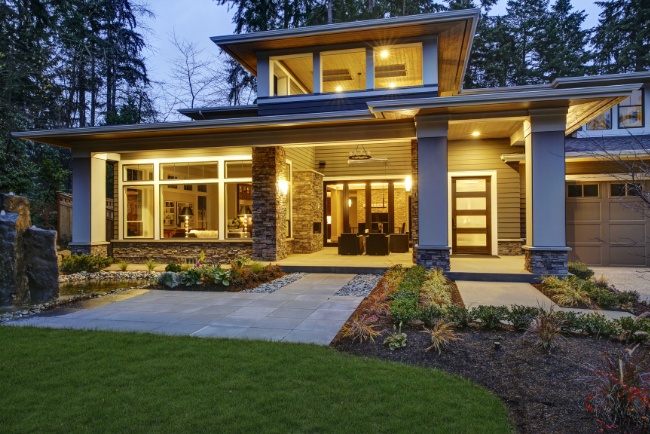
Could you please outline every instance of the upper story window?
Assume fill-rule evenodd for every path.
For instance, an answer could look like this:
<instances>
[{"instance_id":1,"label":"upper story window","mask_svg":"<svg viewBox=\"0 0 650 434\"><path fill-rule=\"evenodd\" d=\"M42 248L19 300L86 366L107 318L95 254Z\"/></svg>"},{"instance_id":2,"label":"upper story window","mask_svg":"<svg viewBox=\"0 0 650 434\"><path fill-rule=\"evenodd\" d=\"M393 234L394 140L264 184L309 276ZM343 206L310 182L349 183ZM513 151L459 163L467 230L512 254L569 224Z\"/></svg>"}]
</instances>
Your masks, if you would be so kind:
<instances>
[{"instance_id":1,"label":"upper story window","mask_svg":"<svg viewBox=\"0 0 650 434\"><path fill-rule=\"evenodd\" d=\"M124 165L123 168L124 173L122 178L127 181L148 181L153 180L153 164L136 164L132 165Z\"/></svg>"},{"instance_id":2,"label":"upper story window","mask_svg":"<svg viewBox=\"0 0 650 434\"><path fill-rule=\"evenodd\" d=\"M272 81L272 87L271 92L273 96L279 96L296 95L313 93L313 58L311 54L299 54L299 55L276 57L271 57L270 62Z\"/></svg>"},{"instance_id":3,"label":"upper story window","mask_svg":"<svg viewBox=\"0 0 650 434\"><path fill-rule=\"evenodd\" d=\"M418 43L405 45L376 47L374 51L374 88L396 88L410 86L420 86L423 84L422 63L422 45Z\"/></svg>"},{"instance_id":4,"label":"upper story window","mask_svg":"<svg viewBox=\"0 0 650 434\"><path fill-rule=\"evenodd\" d=\"M642 127L644 126L643 117L643 90L640 89L633 92L632 95L621 102L618 107L619 115L619 128L629 128Z\"/></svg>"},{"instance_id":5,"label":"upper story window","mask_svg":"<svg viewBox=\"0 0 650 434\"><path fill-rule=\"evenodd\" d=\"M586 124L586 130L605 130L612 129L612 110L610 109L605 112L599 115Z\"/></svg>"},{"instance_id":6,"label":"upper story window","mask_svg":"<svg viewBox=\"0 0 650 434\"><path fill-rule=\"evenodd\" d=\"M360 90L366 90L366 52L364 47L359 49L323 52L321 54L322 88L322 92L342 92Z\"/></svg>"}]
</instances>

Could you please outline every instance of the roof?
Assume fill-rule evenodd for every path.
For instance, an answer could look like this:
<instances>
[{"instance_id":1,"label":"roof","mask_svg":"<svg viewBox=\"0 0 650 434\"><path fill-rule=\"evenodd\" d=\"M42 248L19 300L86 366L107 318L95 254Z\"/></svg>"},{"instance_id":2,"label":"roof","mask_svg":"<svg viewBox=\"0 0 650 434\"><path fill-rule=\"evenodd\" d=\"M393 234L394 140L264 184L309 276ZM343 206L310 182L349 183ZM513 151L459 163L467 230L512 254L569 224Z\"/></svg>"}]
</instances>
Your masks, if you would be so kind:
<instances>
[{"instance_id":1,"label":"roof","mask_svg":"<svg viewBox=\"0 0 650 434\"><path fill-rule=\"evenodd\" d=\"M631 135L627 136L598 137L580 138L565 138L565 152L587 153L597 153L601 152L616 153L626 151L638 151L647 152L650 157L650 135Z\"/></svg>"},{"instance_id":2,"label":"roof","mask_svg":"<svg viewBox=\"0 0 650 434\"><path fill-rule=\"evenodd\" d=\"M438 36L439 70L439 90L441 94L457 93L461 87L481 9L464 10L351 22L223 36L214 36L211 40L253 74L257 76L257 58L258 52L278 50L305 49L327 46L339 46L343 44L359 44L384 45L405 39Z\"/></svg>"}]
</instances>

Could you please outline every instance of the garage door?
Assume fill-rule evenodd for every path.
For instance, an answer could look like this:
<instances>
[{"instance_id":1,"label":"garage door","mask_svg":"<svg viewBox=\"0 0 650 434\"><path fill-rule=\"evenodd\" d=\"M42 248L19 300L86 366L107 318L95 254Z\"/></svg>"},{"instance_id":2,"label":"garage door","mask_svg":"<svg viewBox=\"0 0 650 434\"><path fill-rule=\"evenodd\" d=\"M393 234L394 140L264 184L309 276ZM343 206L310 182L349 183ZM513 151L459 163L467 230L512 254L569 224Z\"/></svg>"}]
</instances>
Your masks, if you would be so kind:
<instances>
[{"instance_id":1,"label":"garage door","mask_svg":"<svg viewBox=\"0 0 650 434\"><path fill-rule=\"evenodd\" d=\"M581 261L591 265L614 266L650 266L650 220L634 207L640 200L634 196L634 191L629 184L617 182L586 182L582 183L568 182L566 188L566 214L567 245L573 249L568 256L571 261Z\"/></svg>"}]
</instances>

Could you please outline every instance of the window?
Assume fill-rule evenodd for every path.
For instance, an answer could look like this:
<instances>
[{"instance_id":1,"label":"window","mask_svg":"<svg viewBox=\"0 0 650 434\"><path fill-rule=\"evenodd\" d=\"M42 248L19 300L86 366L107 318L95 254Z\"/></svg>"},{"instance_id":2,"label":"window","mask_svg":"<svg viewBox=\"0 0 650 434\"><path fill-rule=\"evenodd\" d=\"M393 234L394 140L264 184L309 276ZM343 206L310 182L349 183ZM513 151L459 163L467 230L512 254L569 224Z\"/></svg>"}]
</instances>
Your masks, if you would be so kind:
<instances>
[{"instance_id":1,"label":"window","mask_svg":"<svg viewBox=\"0 0 650 434\"><path fill-rule=\"evenodd\" d=\"M160 164L160 180L173 180L177 179L182 180L209 179L215 179L219 177L218 172L218 162L212 162L208 163L178 163Z\"/></svg>"},{"instance_id":2,"label":"window","mask_svg":"<svg viewBox=\"0 0 650 434\"><path fill-rule=\"evenodd\" d=\"M419 86L423 84L422 73L422 48L421 44L412 44L410 45L390 46L376 47L374 53L374 67L375 69L374 88L395 88L409 86Z\"/></svg>"},{"instance_id":3,"label":"window","mask_svg":"<svg viewBox=\"0 0 650 434\"><path fill-rule=\"evenodd\" d=\"M252 177L252 161L248 160L242 161L230 161L225 163L226 178L248 178Z\"/></svg>"},{"instance_id":4,"label":"window","mask_svg":"<svg viewBox=\"0 0 650 434\"><path fill-rule=\"evenodd\" d=\"M605 112L599 115L586 124L586 130L606 130L612 128L612 110L610 109Z\"/></svg>"},{"instance_id":5,"label":"window","mask_svg":"<svg viewBox=\"0 0 650 434\"><path fill-rule=\"evenodd\" d=\"M291 239L292 233L292 165L288 162L285 167L285 176L288 184L288 188L286 198L286 237Z\"/></svg>"},{"instance_id":6,"label":"window","mask_svg":"<svg viewBox=\"0 0 650 434\"><path fill-rule=\"evenodd\" d=\"M567 184L567 197L571 198L594 197L599 197L599 184Z\"/></svg>"},{"instance_id":7,"label":"window","mask_svg":"<svg viewBox=\"0 0 650 434\"><path fill-rule=\"evenodd\" d=\"M618 106L619 114L619 128L629 128L642 127L644 126L643 117L643 90L640 89L633 92L631 96L622 101Z\"/></svg>"},{"instance_id":8,"label":"window","mask_svg":"<svg viewBox=\"0 0 650 434\"><path fill-rule=\"evenodd\" d=\"M144 164L142 165L124 165L123 168L124 172L123 179L126 181L149 181L153 180L153 164Z\"/></svg>"},{"instance_id":9,"label":"window","mask_svg":"<svg viewBox=\"0 0 650 434\"><path fill-rule=\"evenodd\" d=\"M253 225L254 223L252 213L252 183L228 183L225 185L226 201L225 206L227 234L225 238L231 239L234 238L252 238Z\"/></svg>"},{"instance_id":10,"label":"window","mask_svg":"<svg viewBox=\"0 0 650 434\"><path fill-rule=\"evenodd\" d=\"M272 82L271 96L283 96L305 94L313 93L313 59L311 53L291 56L275 57L270 59L270 63Z\"/></svg>"},{"instance_id":11,"label":"window","mask_svg":"<svg viewBox=\"0 0 650 434\"><path fill-rule=\"evenodd\" d=\"M164 184L160 185L161 207L161 238L204 238L215 239L219 238L219 183L203 183L201 184L183 184L183 188L177 188L179 184Z\"/></svg>"},{"instance_id":12,"label":"window","mask_svg":"<svg viewBox=\"0 0 650 434\"><path fill-rule=\"evenodd\" d=\"M152 185L144 186L129 186L124 188L125 199L124 220L126 230L125 237L130 238L153 238L153 216L154 212L153 189Z\"/></svg>"},{"instance_id":13,"label":"window","mask_svg":"<svg viewBox=\"0 0 650 434\"><path fill-rule=\"evenodd\" d=\"M641 196L643 192L643 188L642 184L628 183L611 183L610 186L610 197L636 197Z\"/></svg>"},{"instance_id":14,"label":"window","mask_svg":"<svg viewBox=\"0 0 650 434\"><path fill-rule=\"evenodd\" d=\"M322 92L341 92L361 90L366 90L366 53L365 48L358 49L326 52L321 52L322 84Z\"/></svg>"}]
</instances>

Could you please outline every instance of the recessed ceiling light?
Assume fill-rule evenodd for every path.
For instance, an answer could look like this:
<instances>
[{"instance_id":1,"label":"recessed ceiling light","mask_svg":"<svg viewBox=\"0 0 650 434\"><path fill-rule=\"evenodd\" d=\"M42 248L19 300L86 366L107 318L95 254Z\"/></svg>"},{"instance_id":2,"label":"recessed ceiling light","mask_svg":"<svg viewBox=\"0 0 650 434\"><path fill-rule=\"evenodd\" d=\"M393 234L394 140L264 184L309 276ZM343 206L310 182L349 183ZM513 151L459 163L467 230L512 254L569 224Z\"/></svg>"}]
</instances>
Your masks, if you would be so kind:
<instances>
[{"instance_id":1,"label":"recessed ceiling light","mask_svg":"<svg viewBox=\"0 0 650 434\"><path fill-rule=\"evenodd\" d=\"M475 137L476 137L480 136L480 132L478 131L474 131L473 133L472 131L472 136Z\"/></svg>"},{"instance_id":2,"label":"recessed ceiling light","mask_svg":"<svg viewBox=\"0 0 650 434\"><path fill-rule=\"evenodd\" d=\"M335 91L338 92L342 92L342 90L343 90L341 86L339 85L340 86L336 86Z\"/></svg>"},{"instance_id":3,"label":"recessed ceiling light","mask_svg":"<svg viewBox=\"0 0 650 434\"><path fill-rule=\"evenodd\" d=\"M381 58L385 58L384 59L389 57L389 51L385 49L383 50L381 50L380 55Z\"/></svg>"},{"instance_id":4,"label":"recessed ceiling light","mask_svg":"<svg viewBox=\"0 0 650 434\"><path fill-rule=\"evenodd\" d=\"M396 84L392 82L389 84L389 88L394 89L396 86Z\"/></svg>"}]
</instances>

